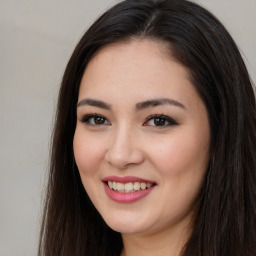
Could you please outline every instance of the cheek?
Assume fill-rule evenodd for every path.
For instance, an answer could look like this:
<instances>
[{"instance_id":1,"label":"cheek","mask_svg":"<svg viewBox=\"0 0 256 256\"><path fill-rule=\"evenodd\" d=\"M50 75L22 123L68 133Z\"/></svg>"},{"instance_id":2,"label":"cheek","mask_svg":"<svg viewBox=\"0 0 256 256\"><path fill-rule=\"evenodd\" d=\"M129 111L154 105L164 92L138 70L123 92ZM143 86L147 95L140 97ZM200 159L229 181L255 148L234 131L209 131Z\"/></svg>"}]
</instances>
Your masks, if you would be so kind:
<instances>
[{"instance_id":1,"label":"cheek","mask_svg":"<svg viewBox=\"0 0 256 256\"><path fill-rule=\"evenodd\" d=\"M77 165L81 176L86 175L90 175L94 174L96 169L100 162L100 159L103 157L104 153L104 148L101 146L104 145L101 141L93 136L91 136L88 134L84 134L84 132L79 128L77 128L75 132L73 143L73 147L75 159Z\"/></svg>"},{"instance_id":2,"label":"cheek","mask_svg":"<svg viewBox=\"0 0 256 256\"><path fill-rule=\"evenodd\" d=\"M158 173L160 182L162 185L162 195L168 195L162 197L161 208L163 213L166 217L166 219L170 219L170 217L176 216L175 218L183 217L192 211L199 193L205 174L209 159L209 144L207 135L204 139L182 132L181 134L177 134L164 142L159 143L157 148L154 149L155 154L151 154L151 163L153 163L155 169Z\"/></svg>"},{"instance_id":3,"label":"cheek","mask_svg":"<svg viewBox=\"0 0 256 256\"><path fill-rule=\"evenodd\" d=\"M178 132L175 134L171 135L169 139L168 138L163 141L159 143L152 143L152 145L158 145L152 149L152 161L156 167L160 175L164 177L181 178L186 176L191 177L198 175L203 176L208 164L209 158L209 139L208 132L199 136L195 133L187 132Z\"/></svg>"},{"instance_id":4,"label":"cheek","mask_svg":"<svg viewBox=\"0 0 256 256\"><path fill-rule=\"evenodd\" d=\"M101 169L100 166L102 161L101 160L104 155L104 149L102 145L104 145L100 139L87 133L85 133L81 127L78 127L75 132L73 143L73 147L75 160L80 174L81 180L86 191L89 197L97 209L97 202L102 196L102 191L99 190L97 184L101 184L99 176L100 174L98 170Z\"/></svg>"}]
</instances>

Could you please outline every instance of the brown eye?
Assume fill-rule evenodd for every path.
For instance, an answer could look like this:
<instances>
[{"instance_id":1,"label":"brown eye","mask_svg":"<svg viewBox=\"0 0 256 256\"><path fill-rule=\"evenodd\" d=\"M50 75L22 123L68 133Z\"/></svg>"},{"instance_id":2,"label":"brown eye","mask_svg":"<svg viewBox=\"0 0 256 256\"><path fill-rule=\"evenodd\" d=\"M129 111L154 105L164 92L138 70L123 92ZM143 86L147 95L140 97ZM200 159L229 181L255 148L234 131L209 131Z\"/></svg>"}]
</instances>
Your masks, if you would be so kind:
<instances>
[{"instance_id":1,"label":"brown eye","mask_svg":"<svg viewBox=\"0 0 256 256\"><path fill-rule=\"evenodd\" d=\"M100 125L110 125L110 122L104 117L100 115L96 114L89 114L91 115L86 115L86 116L82 118L81 122L85 123L89 125L95 126Z\"/></svg>"},{"instance_id":2,"label":"brown eye","mask_svg":"<svg viewBox=\"0 0 256 256\"><path fill-rule=\"evenodd\" d=\"M99 116L95 117L94 118L94 124L98 124L99 125L104 124L105 120L103 117Z\"/></svg>"},{"instance_id":3,"label":"brown eye","mask_svg":"<svg viewBox=\"0 0 256 256\"><path fill-rule=\"evenodd\" d=\"M167 121L166 119L162 118L154 118L153 121L154 121L154 125L157 126L162 126L166 125Z\"/></svg>"},{"instance_id":4,"label":"brown eye","mask_svg":"<svg viewBox=\"0 0 256 256\"><path fill-rule=\"evenodd\" d=\"M162 128L170 126L178 125L178 123L171 118L167 116L163 115L152 115L154 116L150 116L143 125L144 126L150 126Z\"/></svg>"}]
</instances>

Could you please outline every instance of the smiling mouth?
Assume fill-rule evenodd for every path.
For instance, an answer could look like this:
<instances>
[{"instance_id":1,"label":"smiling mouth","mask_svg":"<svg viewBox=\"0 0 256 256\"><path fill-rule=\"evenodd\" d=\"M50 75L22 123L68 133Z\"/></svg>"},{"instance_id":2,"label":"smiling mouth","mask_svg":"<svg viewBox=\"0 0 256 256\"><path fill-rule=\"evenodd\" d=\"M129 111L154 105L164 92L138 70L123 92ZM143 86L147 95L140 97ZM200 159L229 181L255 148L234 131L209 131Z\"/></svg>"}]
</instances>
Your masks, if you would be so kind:
<instances>
[{"instance_id":1,"label":"smiling mouth","mask_svg":"<svg viewBox=\"0 0 256 256\"><path fill-rule=\"evenodd\" d=\"M125 193L131 193L139 191L146 190L150 188L156 184L154 183L136 182L130 182L124 183L112 181L106 181L106 183L110 189L111 189L118 192Z\"/></svg>"}]
</instances>

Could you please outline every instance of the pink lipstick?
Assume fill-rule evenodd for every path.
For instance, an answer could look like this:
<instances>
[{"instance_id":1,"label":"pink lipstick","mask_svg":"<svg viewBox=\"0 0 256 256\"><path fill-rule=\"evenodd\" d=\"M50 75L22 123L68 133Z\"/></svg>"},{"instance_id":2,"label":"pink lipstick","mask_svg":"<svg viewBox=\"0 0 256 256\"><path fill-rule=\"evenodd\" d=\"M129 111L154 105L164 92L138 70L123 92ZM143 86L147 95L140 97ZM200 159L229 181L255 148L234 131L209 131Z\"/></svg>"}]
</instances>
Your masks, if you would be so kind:
<instances>
[{"instance_id":1,"label":"pink lipstick","mask_svg":"<svg viewBox=\"0 0 256 256\"><path fill-rule=\"evenodd\" d=\"M156 183L153 181L148 180L132 176L121 177L115 176L108 176L103 179L104 185L105 190L107 195L113 200L117 202L124 203L130 203L138 200L144 197L150 193L155 187Z\"/></svg>"}]
</instances>

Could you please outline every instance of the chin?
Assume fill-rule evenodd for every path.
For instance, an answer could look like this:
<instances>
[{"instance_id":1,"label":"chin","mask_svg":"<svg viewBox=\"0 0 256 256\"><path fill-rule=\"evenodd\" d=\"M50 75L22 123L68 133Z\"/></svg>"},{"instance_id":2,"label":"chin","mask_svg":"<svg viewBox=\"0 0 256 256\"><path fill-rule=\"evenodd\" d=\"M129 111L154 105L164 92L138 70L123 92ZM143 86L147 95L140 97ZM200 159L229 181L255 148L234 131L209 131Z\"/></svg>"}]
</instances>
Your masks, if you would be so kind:
<instances>
[{"instance_id":1,"label":"chin","mask_svg":"<svg viewBox=\"0 0 256 256\"><path fill-rule=\"evenodd\" d=\"M129 218L128 216L120 218L112 216L112 217L104 219L106 223L109 227L115 231L125 234L129 234L145 232L149 227L145 224L147 223L142 223L141 219L139 220L134 220L134 218Z\"/></svg>"},{"instance_id":2,"label":"chin","mask_svg":"<svg viewBox=\"0 0 256 256\"><path fill-rule=\"evenodd\" d=\"M110 223L110 224L107 223L108 226L115 231L116 231L123 234L130 234L139 233L143 232L143 229L139 227L129 224L120 225L118 224L114 224Z\"/></svg>"}]
</instances>

